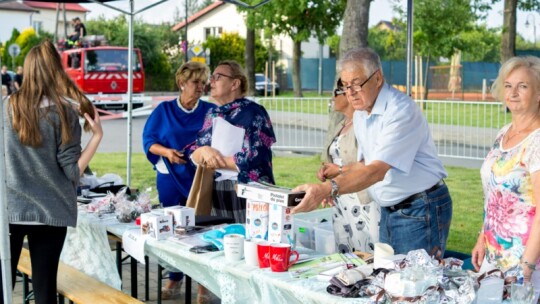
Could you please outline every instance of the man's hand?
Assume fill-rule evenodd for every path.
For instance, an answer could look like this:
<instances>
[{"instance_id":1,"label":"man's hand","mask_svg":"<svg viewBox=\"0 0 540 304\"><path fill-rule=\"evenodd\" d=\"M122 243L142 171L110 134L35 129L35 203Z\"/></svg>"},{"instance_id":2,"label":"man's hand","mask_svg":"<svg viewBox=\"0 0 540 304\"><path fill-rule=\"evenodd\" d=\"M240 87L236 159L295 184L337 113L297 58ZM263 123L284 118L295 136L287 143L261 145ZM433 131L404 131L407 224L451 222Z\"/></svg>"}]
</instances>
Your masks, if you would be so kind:
<instances>
[{"instance_id":1,"label":"man's hand","mask_svg":"<svg viewBox=\"0 0 540 304\"><path fill-rule=\"evenodd\" d=\"M302 192L302 191L306 193L300 204L293 208L292 213L308 212L316 209L322 204L324 208L328 204L332 205L332 199L330 198L331 188L330 183L326 182L321 184L305 184L297 187L292 190L294 192Z\"/></svg>"}]
</instances>

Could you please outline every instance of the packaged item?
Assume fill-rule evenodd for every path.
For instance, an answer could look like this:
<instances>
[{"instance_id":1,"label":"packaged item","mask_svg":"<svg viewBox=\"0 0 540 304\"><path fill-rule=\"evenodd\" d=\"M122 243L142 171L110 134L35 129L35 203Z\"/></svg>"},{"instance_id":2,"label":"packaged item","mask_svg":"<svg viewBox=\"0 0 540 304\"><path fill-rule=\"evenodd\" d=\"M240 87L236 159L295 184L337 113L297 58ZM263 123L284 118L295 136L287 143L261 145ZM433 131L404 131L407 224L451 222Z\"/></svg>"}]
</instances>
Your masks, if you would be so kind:
<instances>
[{"instance_id":1,"label":"packaged item","mask_svg":"<svg viewBox=\"0 0 540 304\"><path fill-rule=\"evenodd\" d=\"M270 204L269 209L268 241L272 243L282 243L293 244L293 217L291 213L292 208L288 207L284 207L276 204Z\"/></svg>"},{"instance_id":2,"label":"packaged item","mask_svg":"<svg viewBox=\"0 0 540 304\"><path fill-rule=\"evenodd\" d=\"M237 193L238 197L255 200L261 202L265 202L282 206L287 207L294 206L298 205L304 196L306 192L292 192L291 189L274 186L274 185L251 182L247 184L238 184L237 189Z\"/></svg>"},{"instance_id":3,"label":"packaged item","mask_svg":"<svg viewBox=\"0 0 540 304\"><path fill-rule=\"evenodd\" d=\"M172 226L173 224L172 215L168 214L150 212L152 213L145 213L141 214L141 235L148 235L158 240L162 240L167 238L173 235L173 230Z\"/></svg>"},{"instance_id":4,"label":"packaged item","mask_svg":"<svg viewBox=\"0 0 540 304\"><path fill-rule=\"evenodd\" d=\"M172 215L173 223L173 227L175 228L179 226L182 227L191 227L195 226L195 211L193 208L181 206L173 206L171 207L167 207L163 208L164 213Z\"/></svg>"},{"instance_id":5,"label":"packaged item","mask_svg":"<svg viewBox=\"0 0 540 304\"><path fill-rule=\"evenodd\" d=\"M247 199L246 206L246 239L254 239L252 238L267 239L269 216L269 204L264 202L254 201L256 200Z\"/></svg>"}]
</instances>

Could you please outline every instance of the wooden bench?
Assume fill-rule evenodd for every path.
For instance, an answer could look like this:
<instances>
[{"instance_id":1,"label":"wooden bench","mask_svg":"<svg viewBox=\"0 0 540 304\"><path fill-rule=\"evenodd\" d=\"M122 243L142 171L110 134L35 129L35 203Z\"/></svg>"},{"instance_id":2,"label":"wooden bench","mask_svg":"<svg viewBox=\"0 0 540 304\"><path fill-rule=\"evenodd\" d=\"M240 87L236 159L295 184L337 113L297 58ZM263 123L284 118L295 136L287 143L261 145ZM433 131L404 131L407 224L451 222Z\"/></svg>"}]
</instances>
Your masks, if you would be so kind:
<instances>
[{"instance_id":1,"label":"wooden bench","mask_svg":"<svg viewBox=\"0 0 540 304\"><path fill-rule=\"evenodd\" d=\"M114 288L91 277L70 266L60 262L58 271L57 286L57 293L75 303L89 303L93 304L98 303L144 303ZM31 277L32 273L29 250L23 248L18 264L17 269L24 274Z\"/></svg>"}]
</instances>

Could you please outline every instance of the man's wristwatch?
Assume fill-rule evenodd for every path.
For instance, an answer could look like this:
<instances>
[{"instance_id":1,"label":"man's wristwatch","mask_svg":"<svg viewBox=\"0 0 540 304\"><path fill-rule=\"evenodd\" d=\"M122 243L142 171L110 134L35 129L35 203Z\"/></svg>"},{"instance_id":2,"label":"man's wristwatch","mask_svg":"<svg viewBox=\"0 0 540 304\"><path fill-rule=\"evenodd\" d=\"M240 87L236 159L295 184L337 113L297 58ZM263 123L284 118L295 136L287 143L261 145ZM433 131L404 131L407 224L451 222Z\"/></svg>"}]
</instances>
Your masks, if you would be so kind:
<instances>
[{"instance_id":1,"label":"man's wristwatch","mask_svg":"<svg viewBox=\"0 0 540 304\"><path fill-rule=\"evenodd\" d=\"M336 198L338 195L339 190L339 186L338 185L334 179L330 179L331 186L332 186L330 195L331 195L332 198Z\"/></svg>"}]
</instances>

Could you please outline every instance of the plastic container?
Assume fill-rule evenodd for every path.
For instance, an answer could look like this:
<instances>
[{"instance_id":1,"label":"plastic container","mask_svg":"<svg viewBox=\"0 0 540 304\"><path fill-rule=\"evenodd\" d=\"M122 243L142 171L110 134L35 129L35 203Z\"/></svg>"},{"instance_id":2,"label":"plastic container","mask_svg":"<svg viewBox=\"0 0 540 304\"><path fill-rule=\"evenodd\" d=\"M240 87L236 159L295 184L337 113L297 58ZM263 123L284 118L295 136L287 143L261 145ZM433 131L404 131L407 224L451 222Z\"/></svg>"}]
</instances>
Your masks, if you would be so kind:
<instances>
[{"instance_id":1,"label":"plastic container","mask_svg":"<svg viewBox=\"0 0 540 304\"><path fill-rule=\"evenodd\" d=\"M325 254L332 254L337 252L335 240L335 234L334 236L333 226L331 222L325 222L314 227L315 245L315 251Z\"/></svg>"},{"instance_id":2,"label":"plastic container","mask_svg":"<svg viewBox=\"0 0 540 304\"><path fill-rule=\"evenodd\" d=\"M296 241L296 246L298 246L311 249L315 249L315 240L314 227L326 222L331 223L332 219L332 215L331 208L327 208L325 209L319 209L311 212L305 213L295 214L294 219L293 227L294 231L294 237Z\"/></svg>"}]
</instances>

